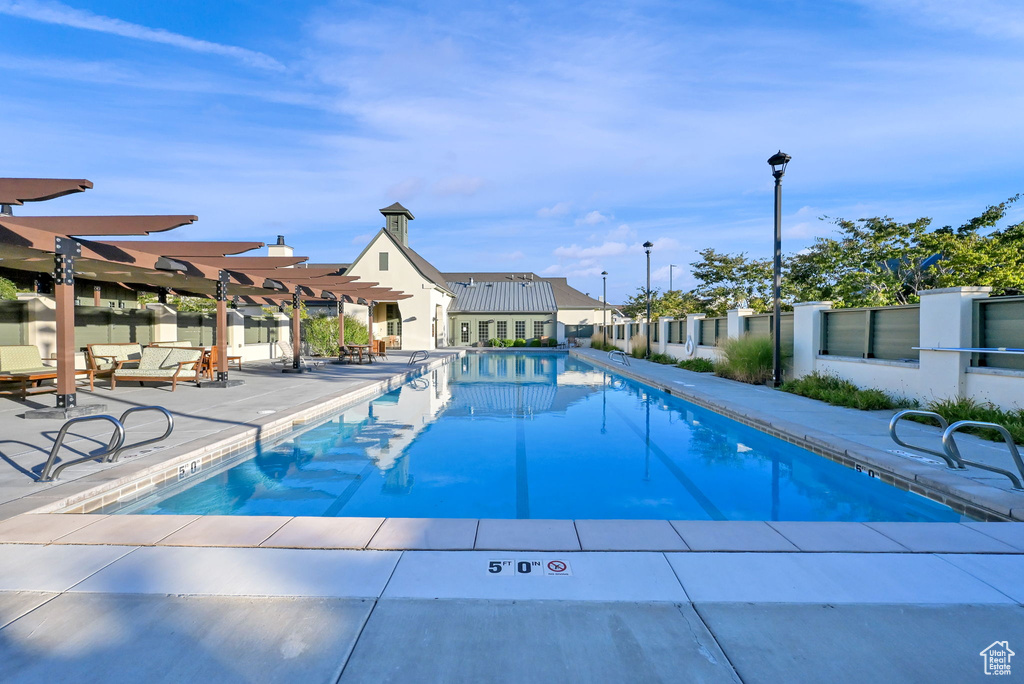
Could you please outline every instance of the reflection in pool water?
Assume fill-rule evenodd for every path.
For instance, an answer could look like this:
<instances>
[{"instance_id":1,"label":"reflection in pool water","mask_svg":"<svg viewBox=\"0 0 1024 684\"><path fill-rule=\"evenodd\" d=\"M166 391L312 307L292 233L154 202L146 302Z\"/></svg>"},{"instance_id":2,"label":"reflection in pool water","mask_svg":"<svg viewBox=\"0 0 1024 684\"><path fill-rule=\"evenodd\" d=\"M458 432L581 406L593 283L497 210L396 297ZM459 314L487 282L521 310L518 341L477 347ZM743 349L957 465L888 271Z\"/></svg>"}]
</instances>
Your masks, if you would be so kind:
<instances>
[{"instance_id":1,"label":"reflection in pool water","mask_svg":"<svg viewBox=\"0 0 1024 684\"><path fill-rule=\"evenodd\" d=\"M276 445L256 449L251 458L194 483L186 482L122 508L120 512L195 514L485 518L920 521L954 521L962 518L948 507L888 485L714 413L561 353L475 353L372 401L355 406Z\"/></svg>"}]
</instances>

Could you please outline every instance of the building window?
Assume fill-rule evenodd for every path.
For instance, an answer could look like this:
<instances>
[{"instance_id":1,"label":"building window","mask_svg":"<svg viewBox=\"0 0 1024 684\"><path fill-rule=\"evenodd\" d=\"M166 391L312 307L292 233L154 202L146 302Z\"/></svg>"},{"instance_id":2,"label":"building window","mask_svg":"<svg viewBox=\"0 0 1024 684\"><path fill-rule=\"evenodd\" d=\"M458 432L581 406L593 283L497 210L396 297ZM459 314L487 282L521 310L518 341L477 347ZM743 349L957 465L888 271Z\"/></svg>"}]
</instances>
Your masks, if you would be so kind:
<instances>
[{"instance_id":1,"label":"building window","mask_svg":"<svg viewBox=\"0 0 1024 684\"><path fill-rule=\"evenodd\" d=\"M461 325L461 342L464 344L468 344L470 340L470 324L467 322L462 322Z\"/></svg>"},{"instance_id":2,"label":"building window","mask_svg":"<svg viewBox=\"0 0 1024 684\"><path fill-rule=\"evenodd\" d=\"M507 321L498 321L496 325L496 337L500 339L507 339Z\"/></svg>"},{"instance_id":3,"label":"building window","mask_svg":"<svg viewBox=\"0 0 1024 684\"><path fill-rule=\"evenodd\" d=\"M544 321L533 321L533 336L536 338L541 338L544 334Z\"/></svg>"},{"instance_id":4,"label":"building window","mask_svg":"<svg viewBox=\"0 0 1024 684\"><path fill-rule=\"evenodd\" d=\"M515 321L515 333L516 339L525 339L526 333L526 321Z\"/></svg>"},{"instance_id":5,"label":"building window","mask_svg":"<svg viewBox=\"0 0 1024 684\"><path fill-rule=\"evenodd\" d=\"M481 342L486 342L489 338L489 323L486 321L479 321L478 324L478 340Z\"/></svg>"},{"instance_id":6,"label":"building window","mask_svg":"<svg viewBox=\"0 0 1024 684\"><path fill-rule=\"evenodd\" d=\"M389 257L388 252L379 252L379 271L389 271Z\"/></svg>"}]
</instances>

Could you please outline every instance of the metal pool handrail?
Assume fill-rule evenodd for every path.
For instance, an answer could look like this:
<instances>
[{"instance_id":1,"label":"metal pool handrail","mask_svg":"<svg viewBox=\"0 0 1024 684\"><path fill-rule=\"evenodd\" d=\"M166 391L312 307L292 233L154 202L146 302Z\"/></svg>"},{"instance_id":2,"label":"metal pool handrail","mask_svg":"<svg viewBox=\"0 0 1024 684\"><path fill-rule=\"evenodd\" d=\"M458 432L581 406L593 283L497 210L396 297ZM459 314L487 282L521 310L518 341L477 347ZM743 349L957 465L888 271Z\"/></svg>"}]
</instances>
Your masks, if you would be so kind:
<instances>
[{"instance_id":1,"label":"metal pool handrail","mask_svg":"<svg viewBox=\"0 0 1024 684\"><path fill-rule=\"evenodd\" d=\"M626 366L630 365L628 357L624 351L620 350L615 350L608 352L608 358L610 361L614 361L618 360L622 365Z\"/></svg>"},{"instance_id":2,"label":"metal pool handrail","mask_svg":"<svg viewBox=\"0 0 1024 684\"><path fill-rule=\"evenodd\" d=\"M149 411L154 411L162 413L167 421L167 426L165 432L160 436L131 444L121 446L109 454L106 459L106 462L113 462L117 461L121 453L127 450L144 446L161 441L169 437L173 430L174 426L174 422L172 414L164 408L159 406L141 406L130 408L123 413L119 420L123 427L129 415L136 412Z\"/></svg>"},{"instance_id":3,"label":"metal pool handrail","mask_svg":"<svg viewBox=\"0 0 1024 684\"><path fill-rule=\"evenodd\" d=\"M101 414L99 415L85 416L69 419L61 428L55 440L49 456L44 466L39 482L47 482L55 480L62 470L69 466L92 460L99 460L118 450L124 441L125 431L122 423L112 416ZM99 454L88 456L63 463L50 473L68 430L73 424L104 419L114 424L114 432L108 445L107 450Z\"/></svg>"},{"instance_id":4,"label":"metal pool handrail","mask_svg":"<svg viewBox=\"0 0 1024 684\"><path fill-rule=\"evenodd\" d=\"M899 421L908 416L926 417L935 419L944 431L948 426L948 422L939 414L934 412L912 409L908 409L897 412L889 422L889 434L893 441L898 445L942 458L951 469L964 469L965 467L957 456L953 457L944 451L938 451L906 443L897 436L897 425Z\"/></svg>"},{"instance_id":5,"label":"metal pool handrail","mask_svg":"<svg viewBox=\"0 0 1024 684\"><path fill-rule=\"evenodd\" d=\"M407 365L412 365L416 362L418 355L422 355L422 359L419 359L424 361L429 358L429 353L424 350L417 350L412 353L409 359Z\"/></svg>"},{"instance_id":6,"label":"metal pool handrail","mask_svg":"<svg viewBox=\"0 0 1024 684\"><path fill-rule=\"evenodd\" d=\"M1020 475L1024 478L1024 464L1012 436L1006 428L999 424L979 421L963 420L955 423L947 427L942 436L942 441L947 454L961 462L978 468L1003 475L1009 478L1013 484L1013 488L1017 490L1024 489L1020 479L1010 471L968 460L962 458L954 438L955 433L965 427L976 427L996 430L1002 437L1008 448Z\"/></svg>"}]
</instances>

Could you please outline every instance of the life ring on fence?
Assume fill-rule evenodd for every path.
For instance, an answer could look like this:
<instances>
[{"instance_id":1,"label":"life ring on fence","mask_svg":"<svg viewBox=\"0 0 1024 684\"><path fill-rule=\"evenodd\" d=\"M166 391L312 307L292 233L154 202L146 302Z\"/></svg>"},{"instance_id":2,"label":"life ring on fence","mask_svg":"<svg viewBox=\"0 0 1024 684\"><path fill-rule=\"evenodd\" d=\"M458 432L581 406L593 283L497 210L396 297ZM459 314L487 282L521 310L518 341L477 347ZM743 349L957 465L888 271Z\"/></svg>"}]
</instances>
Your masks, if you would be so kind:
<instances>
[{"instance_id":1,"label":"life ring on fence","mask_svg":"<svg viewBox=\"0 0 1024 684\"><path fill-rule=\"evenodd\" d=\"M694 342L692 336L688 336L686 341L684 350L687 356L693 356L695 351L695 347Z\"/></svg>"}]
</instances>

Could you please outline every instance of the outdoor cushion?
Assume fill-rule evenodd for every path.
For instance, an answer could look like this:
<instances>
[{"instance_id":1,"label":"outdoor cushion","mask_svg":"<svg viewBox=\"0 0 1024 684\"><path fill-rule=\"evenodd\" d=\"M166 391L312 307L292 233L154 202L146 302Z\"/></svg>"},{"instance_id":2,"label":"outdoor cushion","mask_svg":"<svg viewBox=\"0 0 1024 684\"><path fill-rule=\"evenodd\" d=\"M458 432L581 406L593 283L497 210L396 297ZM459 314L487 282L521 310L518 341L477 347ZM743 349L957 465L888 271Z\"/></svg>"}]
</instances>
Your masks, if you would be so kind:
<instances>
[{"instance_id":1,"label":"outdoor cushion","mask_svg":"<svg viewBox=\"0 0 1024 684\"><path fill-rule=\"evenodd\" d=\"M42 362L38 348L33 345L11 345L9 346L0 346L0 372L8 373L19 372L31 372L49 370L54 370L53 367L45 366Z\"/></svg>"},{"instance_id":2,"label":"outdoor cushion","mask_svg":"<svg viewBox=\"0 0 1024 684\"><path fill-rule=\"evenodd\" d=\"M160 347L191 347L195 345L190 341L171 341L169 342L154 342L149 346Z\"/></svg>"},{"instance_id":3,"label":"outdoor cushion","mask_svg":"<svg viewBox=\"0 0 1024 684\"><path fill-rule=\"evenodd\" d=\"M117 378L130 377L172 377L177 369L168 369L154 369L150 370L138 369L121 369L115 373Z\"/></svg>"},{"instance_id":4,"label":"outdoor cushion","mask_svg":"<svg viewBox=\"0 0 1024 684\"><path fill-rule=\"evenodd\" d=\"M164 361L161 365L162 368L168 368L177 369L177 364L181 362L194 362L199 361L202 355L202 350L196 349L190 349L172 348ZM187 367L182 370L189 370Z\"/></svg>"},{"instance_id":5,"label":"outdoor cushion","mask_svg":"<svg viewBox=\"0 0 1024 684\"><path fill-rule=\"evenodd\" d=\"M167 348L153 347L147 347L142 351L142 355L138 367L139 370L155 370L165 367L165 361L172 350Z\"/></svg>"},{"instance_id":6,"label":"outdoor cushion","mask_svg":"<svg viewBox=\"0 0 1024 684\"><path fill-rule=\"evenodd\" d=\"M142 352L142 348L140 344L127 343L117 343L113 344L96 344L88 345L96 365L96 370L109 370L116 366L117 361L139 360ZM105 358L96 358L99 357L115 357L113 362Z\"/></svg>"}]
</instances>

